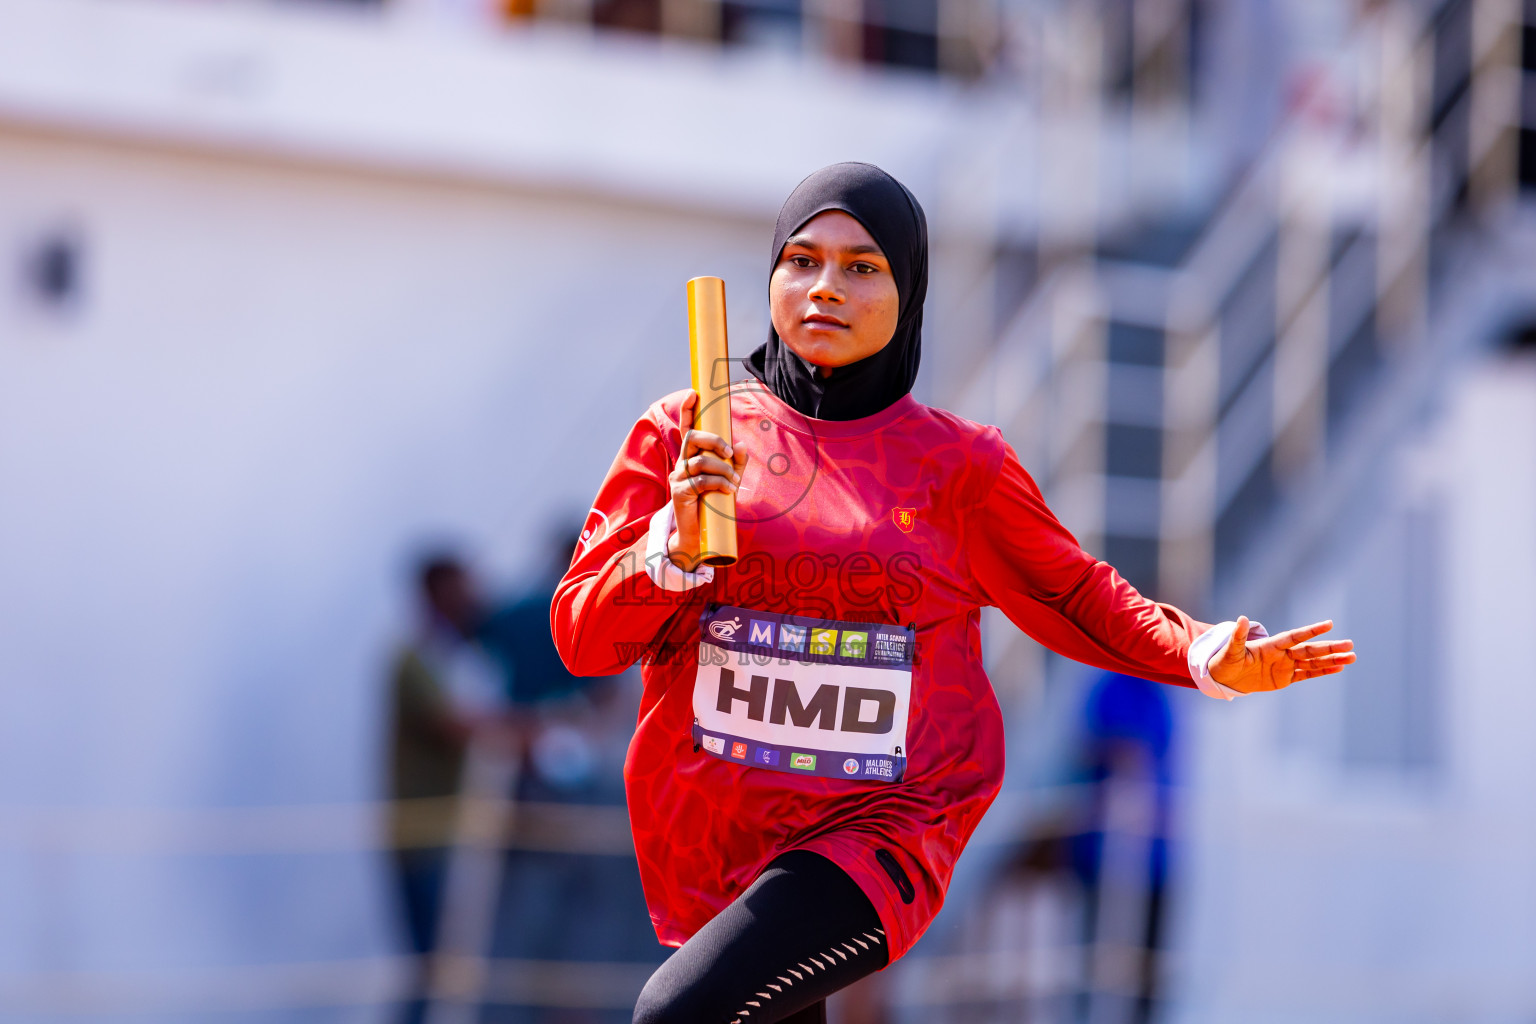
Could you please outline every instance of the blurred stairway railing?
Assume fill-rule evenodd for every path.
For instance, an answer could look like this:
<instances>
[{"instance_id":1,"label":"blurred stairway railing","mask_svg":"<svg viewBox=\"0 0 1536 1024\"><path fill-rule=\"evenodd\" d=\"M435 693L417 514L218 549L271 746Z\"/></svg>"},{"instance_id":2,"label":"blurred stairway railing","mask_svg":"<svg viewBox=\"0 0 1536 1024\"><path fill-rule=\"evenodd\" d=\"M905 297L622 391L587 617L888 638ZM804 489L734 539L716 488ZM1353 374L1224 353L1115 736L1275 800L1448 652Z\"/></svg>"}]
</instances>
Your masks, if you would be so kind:
<instances>
[{"instance_id":1,"label":"blurred stairway railing","mask_svg":"<svg viewBox=\"0 0 1536 1024\"><path fill-rule=\"evenodd\" d=\"M1368 391L1380 368L1421 342L1437 241L1462 218L1498 208L1516 189L1521 8L1508 0L1449 0L1426 14L1407 4L1383 5L1361 20L1349 45L1368 74L1352 111L1342 112L1324 80L1302 95L1266 145L1174 264L1119 254L1100 237L1089 238L1049 268L953 401L957 410L1000 425L1063 518L1089 548L1128 568L1133 583L1198 613L1205 608L1219 566L1230 564L1265 526L1269 510L1326 470L1331 438Z\"/></svg>"},{"instance_id":2,"label":"blurred stairway railing","mask_svg":"<svg viewBox=\"0 0 1536 1024\"><path fill-rule=\"evenodd\" d=\"M389 850L439 847L453 834L482 852L527 851L568 856L634 857L627 810L621 805L515 801L496 799L431 798L404 801L275 806L156 808L0 807L0 855L29 857L203 863L224 858L288 858L319 855L385 855ZM360 956L309 961L187 965L179 968L0 971L0 1006L9 1020L75 1014L135 1014L159 1017L382 1006L405 999L416 963L405 956ZM553 960L459 953L441 957L435 966L461 1001L482 1007L542 1008L553 1011L629 1011L657 963L604 960ZM1005 819L1017 819L1015 800L1005 795L995 809ZM1006 830L980 843L1010 841L1018 835ZM1068 802L1081 795L1066 787L1057 796Z\"/></svg>"},{"instance_id":3,"label":"blurred stairway railing","mask_svg":"<svg viewBox=\"0 0 1536 1024\"><path fill-rule=\"evenodd\" d=\"M1188 244L1149 244L1157 224L1114 237L1117 220L1102 211L1093 229L1040 240L1039 277L986 355L949 398L958 412L1001 427L1069 529L1146 591L1211 619L1213 594L1268 547L1295 555L1296 510L1316 505L1320 483L1360 469L1360 426L1405 403L1406 388L1421 386L1434 349L1453 344L1436 311L1474 286L1460 254L1468 237L1496 237L1519 187L1523 8L1509 0L1447 0L1433 5L1379 4L1355 25L1346 66L1362 70L1351 103L1343 104L1324 76L1304 92L1215 208L1193 225L1176 225ZM957 981L951 1001L976 1000L982 990L1021 1008L1090 988L1080 976L1083 951L1068 922L1051 950L1032 949L1034 967L1056 965L1068 974L1029 982L1022 954L941 955L909 967L912 988L934 992L933 970ZM994 902L1007 859L998 845L963 860L950 902L983 908ZM989 663L1033 659L1032 647L1015 631L989 637ZM1025 787L1005 813L1039 824L1049 793ZM1078 175L1078 187L1090 192L1103 167Z\"/></svg>"}]
</instances>

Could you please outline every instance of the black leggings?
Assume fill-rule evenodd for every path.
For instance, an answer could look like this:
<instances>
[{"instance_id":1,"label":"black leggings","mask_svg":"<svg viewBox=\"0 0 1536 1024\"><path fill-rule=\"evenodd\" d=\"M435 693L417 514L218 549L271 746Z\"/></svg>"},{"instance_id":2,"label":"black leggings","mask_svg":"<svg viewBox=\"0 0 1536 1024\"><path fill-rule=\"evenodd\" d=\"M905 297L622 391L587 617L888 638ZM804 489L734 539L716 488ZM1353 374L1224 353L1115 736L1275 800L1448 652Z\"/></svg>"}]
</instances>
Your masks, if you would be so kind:
<instances>
[{"instance_id":1,"label":"black leggings","mask_svg":"<svg viewBox=\"0 0 1536 1024\"><path fill-rule=\"evenodd\" d=\"M874 907L855 882L830 860L809 851L791 851L776 858L746 891L694 935L655 972L642 991L634 1013L633 1024L825 1024L825 997L888 964L886 936Z\"/></svg>"}]
</instances>

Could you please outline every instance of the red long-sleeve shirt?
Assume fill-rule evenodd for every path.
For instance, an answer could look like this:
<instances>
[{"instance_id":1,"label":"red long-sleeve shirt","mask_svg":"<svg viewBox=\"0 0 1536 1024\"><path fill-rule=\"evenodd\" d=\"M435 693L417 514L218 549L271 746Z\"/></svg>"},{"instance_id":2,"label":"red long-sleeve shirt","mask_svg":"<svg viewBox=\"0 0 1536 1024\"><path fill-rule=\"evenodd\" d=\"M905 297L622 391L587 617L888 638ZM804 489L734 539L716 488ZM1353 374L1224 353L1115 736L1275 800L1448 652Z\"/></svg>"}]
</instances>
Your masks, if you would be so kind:
<instances>
[{"instance_id":1,"label":"red long-sleeve shirt","mask_svg":"<svg viewBox=\"0 0 1536 1024\"><path fill-rule=\"evenodd\" d=\"M1203 626L1175 608L1145 599L1106 564L1085 553L1053 515L999 431L905 397L873 416L847 422L803 418L753 379L733 386L733 441L752 455L737 496L739 562L685 593L654 585L645 567L648 521L671 499L667 478L679 456L681 390L654 403L633 427L596 497L585 544L558 587L551 611L554 637L567 666L577 674L615 673L643 656L644 695L625 767L626 791L641 874L653 922L662 943L680 945L751 883L773 857L792 848L810 849L835 861L860 885L881 915L894 961L922 934L941 905L956 859L1001 785L1005 738L1000 712L982 665L978 609L996 604L1025 632L1055 651L1088 664L1179 685L1192 685L1184 656ZM894 784L788 774L714 758L696 748L691 733L700 612L709 602L804 616L916 626L918 650L912 671L906 776ZM899 864L902 880L879 861Z\"/></svg>"}]
</instances>

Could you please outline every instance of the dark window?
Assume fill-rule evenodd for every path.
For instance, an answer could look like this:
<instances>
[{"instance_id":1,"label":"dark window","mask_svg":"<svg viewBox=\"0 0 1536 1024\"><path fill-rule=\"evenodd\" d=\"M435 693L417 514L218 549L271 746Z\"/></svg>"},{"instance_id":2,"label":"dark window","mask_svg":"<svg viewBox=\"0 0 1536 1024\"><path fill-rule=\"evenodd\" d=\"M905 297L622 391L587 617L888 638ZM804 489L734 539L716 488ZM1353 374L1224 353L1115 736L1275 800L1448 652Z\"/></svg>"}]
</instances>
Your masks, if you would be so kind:
<instances>
[{"instance_id":1,"label":"dark window","mask_svg":"<svg viewBox=\"0 0 1536 1024\"><path fill-rule=\"evenodd\" d=\"M1158 428L1111 423L1106 425L1106 471L1109 475L1147 478L1160 478L1162 470L1162 433Z\"/></svg>"}]
</instances>

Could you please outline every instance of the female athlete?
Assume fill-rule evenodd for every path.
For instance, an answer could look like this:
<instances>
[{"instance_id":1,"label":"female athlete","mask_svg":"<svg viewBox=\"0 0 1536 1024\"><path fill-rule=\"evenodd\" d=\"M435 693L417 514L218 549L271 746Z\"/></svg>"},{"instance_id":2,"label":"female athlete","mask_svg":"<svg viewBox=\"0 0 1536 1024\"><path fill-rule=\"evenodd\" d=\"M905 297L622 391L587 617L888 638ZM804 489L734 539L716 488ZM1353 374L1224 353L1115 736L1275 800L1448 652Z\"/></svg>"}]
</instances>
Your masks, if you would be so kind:
<instances>
[{"instance_id":1,"label":"female athlete","mask_svg":"<svg viewBox=\"0 0 1536 1024\"><path fill-rule=\"evenodd\" d=\"M625 770L629 810L647 903L660 941L680 948L648 981L634 1013L635 1024L757 1024L823 1021L825 996L904 955L938 913L958 855L999 789L1005 764L1002 716L982 667L978 609L993 604L1037 641L1079 662L1228 697L1337 672L1354 659L1351 642L1310 642L1332 626L1326 621L1270 637L1245 618L1212 626L1142 596L1105 563L1085 553L1052 514L1000 432L913 399L927 274L926 221L917 200L895 179L867 163L825 167L797 186L777 218L769 286L772 329L732 391L732 441L691 428L700 396L688 389L661 398L636 422L600 488L581 547L554 596L551 627L565 663L576 674L614 673L641 658L644 695ZM722 569L698 563L700 504L714 493L735 493L740 561Z\"/></svg>"}]
</instances>

